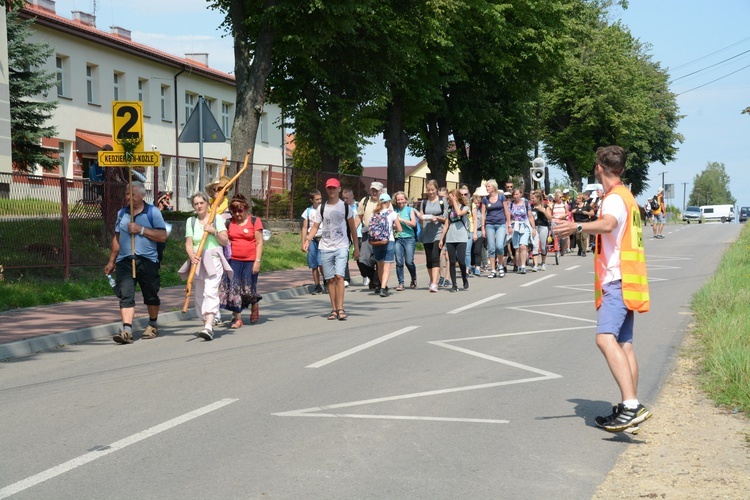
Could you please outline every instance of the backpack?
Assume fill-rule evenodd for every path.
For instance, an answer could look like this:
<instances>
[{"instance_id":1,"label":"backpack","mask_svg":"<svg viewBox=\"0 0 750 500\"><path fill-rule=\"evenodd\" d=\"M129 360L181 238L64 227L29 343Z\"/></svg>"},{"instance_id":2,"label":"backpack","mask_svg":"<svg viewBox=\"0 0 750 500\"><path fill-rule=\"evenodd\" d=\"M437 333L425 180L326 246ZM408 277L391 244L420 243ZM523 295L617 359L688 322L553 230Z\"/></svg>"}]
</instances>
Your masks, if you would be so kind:
<instances>
[{"instance_id":1,"label":"backpack","mask_svg":"<svg viewBox=\"0 0 750 500\"><path fill-rule=\"evenodd\" d=\"M156 248L157 252L158 262L161 263L166 245L166 241L164 242L156 242ZM156 209L156 207L147 203L143 203L148 207L146 212L149 223L154 230L153 216L152 209ZM117 217L117 221L121 220L124 215L129 212L129 207L124 207L118 212Z\"/></svg>"},{"instance_id":2,"label":"backpack","mask_svg":"<svg viewBox=\"0 0 750 500\"><path fill-rule=\"evenodd\" d=\"M660 204L658 200L658 197L654 197L651 201L650 203L652 211L653 210L659 210L660 208Z\"/></svg>"},{"instance_id":3,"label":"backpack","mask_svg":"<svg viewBox=\"0 0 750 500\"><path fill-rule=\"evenodd\" d=\"M345 209L344 220L346 227L347 234L348 240L352 245L353 243L350 227L348 223L349 213L349 206L345 201L344 203ZM326 204L327 206L327 201L321 204L320 210L321 216L321 221L323 220L324 212Z\"/></svg>"},{"instance_id":4,"label":"backpack","mask_svg":"<svg viewBox=\"0 0 750 500\"><path fill-rule=\"evenodd\" d=\"M381 246L389 244L390 234L390 225L388 219L388 212L380 212L371 216L369 227L369 232L368 230L370 244L374 246Z\"/></svg>"}]
</instances>

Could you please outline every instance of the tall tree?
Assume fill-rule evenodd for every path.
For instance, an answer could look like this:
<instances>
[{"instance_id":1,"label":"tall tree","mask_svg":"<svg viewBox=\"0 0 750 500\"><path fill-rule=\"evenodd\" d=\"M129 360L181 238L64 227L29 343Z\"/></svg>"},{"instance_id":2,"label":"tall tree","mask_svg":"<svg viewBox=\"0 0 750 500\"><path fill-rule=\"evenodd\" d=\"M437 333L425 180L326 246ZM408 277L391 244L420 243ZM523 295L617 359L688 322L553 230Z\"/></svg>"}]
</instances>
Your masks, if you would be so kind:
<instances>
[{"instance_id":1,"label":"tall tree","mask_svg":"<svg viewBox=\"0 0 750 500\"><path fill-rule=\"evenodd\" d=\"M700 173L695 175L693 183L693 188L689 198L688 205L712 205L729 204L734 205L736 201L729 188L730 184L730 178L726 171L724 163L715 162L708 162L706 168Z\"/></svg>"},{"instance_id":2,"label":"tall tree","mask_svg":"<svg viewBox=\"0 0 750 500\"><path fill-rule=\"evenodd\" d=\"M59 166L60 162L50 149L42 147L41 138L54 137L57 133L55 127L45 124L52 116L58 101L42 101L38 97L56 86L56 74L39 69L55 51L49 44L28 42L33 20L20 21L16 10L11 10L7 14L10 110L11 124L12 161L15 168L25 172L31 172L38 166L47 171Z\"/></svg>"}]
</instances>

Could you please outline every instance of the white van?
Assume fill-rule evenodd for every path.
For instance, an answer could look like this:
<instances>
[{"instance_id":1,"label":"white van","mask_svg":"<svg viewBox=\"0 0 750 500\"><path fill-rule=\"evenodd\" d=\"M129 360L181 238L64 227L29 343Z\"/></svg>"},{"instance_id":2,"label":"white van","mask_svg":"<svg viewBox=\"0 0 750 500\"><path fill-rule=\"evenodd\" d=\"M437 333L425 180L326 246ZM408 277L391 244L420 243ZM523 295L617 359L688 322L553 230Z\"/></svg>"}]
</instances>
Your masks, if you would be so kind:
<instances>
[{"instance_id":1,"label":"white van","mask_svg":"<svg viewBox=\"0 0 750 500\"><path fill-rule=\"evenodd\" d=\"M704 221L708 222L712 221L731 222L735 219L734 205L707 205L700 207L702 212Z\"/></svg>"}]
</instances>

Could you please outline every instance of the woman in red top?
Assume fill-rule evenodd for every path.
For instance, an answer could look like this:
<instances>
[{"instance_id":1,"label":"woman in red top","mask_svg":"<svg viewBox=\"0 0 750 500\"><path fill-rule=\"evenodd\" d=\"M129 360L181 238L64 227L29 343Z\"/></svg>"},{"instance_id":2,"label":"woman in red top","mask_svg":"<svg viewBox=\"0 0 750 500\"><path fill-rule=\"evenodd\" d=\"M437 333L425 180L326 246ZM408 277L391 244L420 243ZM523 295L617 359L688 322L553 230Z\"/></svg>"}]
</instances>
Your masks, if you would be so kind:
<instances>
[{"instance_id":1,"label":"woman in red top","mask_svg":"<svg viewBox=\"0 0 750 500\"><path fill-rule=\"evenodd\" d=\"M263 227L260 218L251 216L249 201L241 194L236 194L228 205L232 216L227 225L227 231L231 248L231 258L229 262L234 272L234 277L230 280L225 277L219 291L223 308L232 311L233 319L230 328L236 329L242 327L241 311L251 305L250 323L254 325L259 319L259 307L258 303L262 298L257 292L257 283L263 249Z\"/></svg>"}]
</instances>

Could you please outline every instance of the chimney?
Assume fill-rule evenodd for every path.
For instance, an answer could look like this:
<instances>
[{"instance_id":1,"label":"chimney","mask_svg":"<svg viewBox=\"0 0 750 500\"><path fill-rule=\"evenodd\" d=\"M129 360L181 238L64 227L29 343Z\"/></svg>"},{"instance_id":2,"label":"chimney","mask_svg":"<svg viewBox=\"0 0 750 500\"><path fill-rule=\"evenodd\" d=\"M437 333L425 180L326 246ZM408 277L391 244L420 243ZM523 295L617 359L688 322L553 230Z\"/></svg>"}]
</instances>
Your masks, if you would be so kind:
<instances>
[{"instance_id":1,"label":"chimney","mask_svg":"<svg viewBox=\"0 0 750 500\"><path fill-rule=\"evenodd\" d=\"M208 53L186 53L185 58L198 63L203 66L208 67Z\"/></svg>"},{"instance_id":2,"label":"chimney","mask_svg":"<svg viewBox=\"0 0 750 500\"><path fill-rule=\"evenodd\" d=\"M91 14L80 11L72 11L73 21L80 23L84 25L96 28L96 16Z\"/></svg>"},{"instance_id":3,"label":"chimney","mask_svg":"<svg viewBox=\"0 0 750 500\"><path fill-rule=\"evenodd\" d=\"M127 40L131 40L131 30L128 30L124 28L117 26L110 26L110 33L120 38Z\"/></svg>"},{"instance_id":4,"label":"chimney","mask_svg":"<svg viewBox=\"0 0 750 500\"><path fill-rule=\"evenodd\" d=\"M55 0L30 0L30 4L34 6L39 8L39 9L48 11L52 13L56 13L55 6Z\"/></svg>"}]
</instances>

